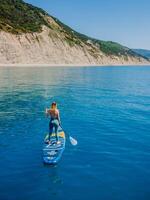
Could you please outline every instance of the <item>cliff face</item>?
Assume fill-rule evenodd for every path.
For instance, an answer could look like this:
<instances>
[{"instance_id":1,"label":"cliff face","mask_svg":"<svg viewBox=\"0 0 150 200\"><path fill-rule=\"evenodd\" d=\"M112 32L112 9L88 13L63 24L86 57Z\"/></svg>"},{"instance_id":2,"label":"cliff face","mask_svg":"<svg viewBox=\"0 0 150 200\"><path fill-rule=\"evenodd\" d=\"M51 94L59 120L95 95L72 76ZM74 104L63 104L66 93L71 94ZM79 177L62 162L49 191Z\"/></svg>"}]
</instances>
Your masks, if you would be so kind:
<instances>
[{"instance_id":1,"label":"cliff face","mask_svg":"<svg viewBox=\"0 0 150 200\"><path fill-rule=\"evenodd\" d=\"M4 1L0 0L0 9L6 12L0 13L0 64L68 64L77 64L81 65L96 64L137 64L148 63L148 60L141 56L135 53L131 50L116 43L110 42L106 42L98 40L93 39L86 36L78 33L73 30L56 19L50 16L42 10L31 5L27 4L22 1L18 0L8 0ZM17 18L12 16L17 12Z\"/></svg>"}]
</instances>

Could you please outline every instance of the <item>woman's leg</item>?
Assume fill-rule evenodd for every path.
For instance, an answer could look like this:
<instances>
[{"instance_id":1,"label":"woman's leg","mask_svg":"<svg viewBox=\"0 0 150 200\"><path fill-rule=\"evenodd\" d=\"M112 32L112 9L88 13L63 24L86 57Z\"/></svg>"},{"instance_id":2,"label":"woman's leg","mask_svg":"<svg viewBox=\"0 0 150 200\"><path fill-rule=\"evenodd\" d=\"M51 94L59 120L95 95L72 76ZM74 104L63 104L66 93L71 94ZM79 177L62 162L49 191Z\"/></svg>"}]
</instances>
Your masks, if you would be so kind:
<instances>
[{"instance_id":1,"label":"woman's leg","mask_svg":"<svg viewBox=\"0 0 150 200\"><path fill-rule=\"evenodd\" d=\"M49 140L50 142L50 137L53 131L53 125L50 120L49 125Z\"/></svg>"},{"instance_id":2,"label":"woman's leg","mask_svg":"<svg viewBox=\"0 0 150 200\"><path fill-rule=\"evenodd\" d=\"M60 140L59 139L58 134L58 125L55 125L55 131L56 141Z\"/></svg>"}]
</instances>

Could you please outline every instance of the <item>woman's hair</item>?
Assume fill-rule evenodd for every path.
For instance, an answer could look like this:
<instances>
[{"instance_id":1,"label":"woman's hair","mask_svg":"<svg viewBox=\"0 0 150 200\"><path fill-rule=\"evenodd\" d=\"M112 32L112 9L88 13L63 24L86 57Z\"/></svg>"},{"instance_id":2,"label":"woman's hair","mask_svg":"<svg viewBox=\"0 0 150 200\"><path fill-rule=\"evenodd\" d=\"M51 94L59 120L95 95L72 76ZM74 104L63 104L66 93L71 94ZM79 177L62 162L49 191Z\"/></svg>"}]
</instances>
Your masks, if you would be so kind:
<instances>
[{"instance_id":1,"label":"woman's hair","mask_svg":"<svg viewBox=\"0 0 150 200\"><path fill-rule=\"evenodd\" d=\"M56 109L57 107L57 103L55 102L54 101L51 105L51 109Z\"/></svg>"}]
</instances>

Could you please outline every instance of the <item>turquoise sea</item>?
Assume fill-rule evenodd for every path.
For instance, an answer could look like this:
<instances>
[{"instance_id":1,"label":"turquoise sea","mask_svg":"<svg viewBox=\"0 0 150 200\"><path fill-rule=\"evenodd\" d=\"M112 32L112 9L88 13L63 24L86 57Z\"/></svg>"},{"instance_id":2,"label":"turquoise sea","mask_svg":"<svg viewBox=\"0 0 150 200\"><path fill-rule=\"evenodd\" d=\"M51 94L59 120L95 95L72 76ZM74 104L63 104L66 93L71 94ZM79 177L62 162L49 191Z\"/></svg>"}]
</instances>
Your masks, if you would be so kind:
<instances>
[{"instance_id":1,"label":"turquoise sea","mask_svg":"<svg viewBox=\"0 0 150 200\"><path fill-rule=\"evenodd\" d=\"M122 66L109 66L107 67L81 67L21 68L0 68L0 157L0 200L64 200L149 200L150 198L150 67L141 66L136 67ZM61 120L65 130L78 140L78 145L74 147L68 142L64 153L60 163L56 166L45 166L42 161L42 147L45 134L48 130L48 119L45 118L44 109L49 106L52 101L57 101L61 116Z\"/></svg>"}]
</instances>

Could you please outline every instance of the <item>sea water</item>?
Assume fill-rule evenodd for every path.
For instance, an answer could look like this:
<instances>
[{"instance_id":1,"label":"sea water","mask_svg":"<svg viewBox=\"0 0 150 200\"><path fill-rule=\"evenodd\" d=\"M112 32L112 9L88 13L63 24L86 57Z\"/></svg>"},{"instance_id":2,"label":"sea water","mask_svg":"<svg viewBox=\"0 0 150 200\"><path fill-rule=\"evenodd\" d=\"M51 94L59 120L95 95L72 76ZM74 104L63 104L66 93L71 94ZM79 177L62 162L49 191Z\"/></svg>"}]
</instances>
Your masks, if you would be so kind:
<instances>
[{"instance_id":1,"label":"sea water","mask_svg":"<svg viewBox=\"0 0 150 200\"><path fill-rule=\"evenodd\" d=\"M58 67L44 68L40 67L36 68L1 68L0 71L0 200L70 200L143 200L150 200L150 67L109 66L107 67ZM45 116L44 111L53 101L57 101L60 112L62 124L66 132L78 140L78 146L72 146L67 139L66 148L61 160L57 166L47 166L42 163L42 146L44 137L48 130L48 124L49 120Z\"/></svg>"}]
</instances>

